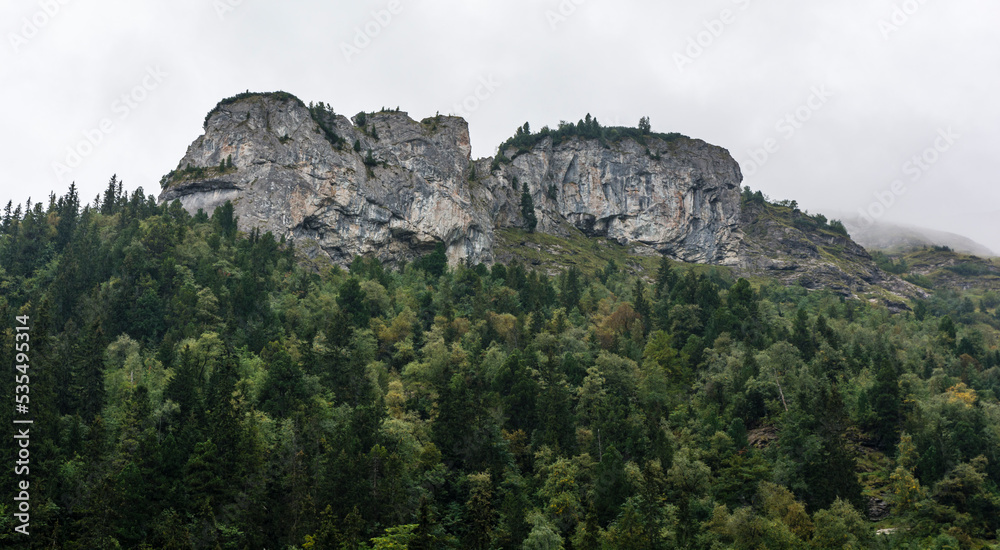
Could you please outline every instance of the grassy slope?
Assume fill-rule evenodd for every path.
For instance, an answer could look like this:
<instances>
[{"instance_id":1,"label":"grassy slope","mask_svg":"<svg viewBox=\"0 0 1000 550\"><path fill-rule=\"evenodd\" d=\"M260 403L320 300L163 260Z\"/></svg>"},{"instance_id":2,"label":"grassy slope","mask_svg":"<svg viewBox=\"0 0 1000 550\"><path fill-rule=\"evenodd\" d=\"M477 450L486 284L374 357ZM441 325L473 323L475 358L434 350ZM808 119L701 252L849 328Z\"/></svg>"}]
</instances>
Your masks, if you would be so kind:
<instances>
[{"instance_id":1,"label":"grassy slope","mask_svg":"<svg viewBox=\"0 0 1000 550\"><path fill-rule=\"evenodd\" d=\"M913 278L914 275L926 278L933 288L951 288L956 290L967 291L975 295L980 295L988 290L1000 291L1000 259L995 258L989 259L938 248L922 248L895 255L893 259L905 261L909 269L906 274Z\"/></svg>"},{"instance_id":2,"label":"grassy slope","mask_svg":"<svg viewBox=\"0 0 1000 550\"><path fill-rule=\"evenodd\" d=\"M629 269L648 278L654 277L660 261L660 256L644 254L632 247L621 245L615 241L603 238L589 238L577 230L570 231L569 237L540 233L529 233L520 229L507 228L498 231L497 259L505 263L520 261L543 271L555 273L573 266L588 274L592 274L604 268L612 260L622 269ZM732 276L733 272L729 267L675 262L674 265L705 272L715 270L727 276Z\"/></svg>"}]
</instances>

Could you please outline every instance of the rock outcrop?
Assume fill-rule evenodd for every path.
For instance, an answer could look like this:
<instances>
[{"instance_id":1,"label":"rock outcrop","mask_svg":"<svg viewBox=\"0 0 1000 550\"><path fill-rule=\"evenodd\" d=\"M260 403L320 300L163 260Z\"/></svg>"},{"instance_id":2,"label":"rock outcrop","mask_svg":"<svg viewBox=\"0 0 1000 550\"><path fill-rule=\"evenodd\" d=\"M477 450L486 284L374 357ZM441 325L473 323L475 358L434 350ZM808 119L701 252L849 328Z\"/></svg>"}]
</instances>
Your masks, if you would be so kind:
<instances>
[{"instance_id":1,"label":"rock outcrop","mask_svg":"<svg viewBox=\"0 0 1000 550\"><path fill-rule=\"evenodd\" d=\"M810 289L826 289L843 296L856 298L875 289L889 291L880 300L892 311L907 310L904 298L927 297L927 293L918 287L878 268L869 253L847 235L828 226L820 227L814 218L792 207L752 201L742 204L740 226L744 234L736 270L741 275L761 275L789 284L797 284Z\"/></svg>"},{"instance_id":2,"label":"rock outcrop","mask_svg":"<svg viewBox=\"0 0 1000 550\"><path fill-rule=\"evenodd\" d=\"M539 219L539 230L554 233L562 232L567 224L591 236L607 237L622 244L640 243L677 259L690 262L736 264L739 245L739 196L742 177L739 167L726 150L701 141L682 137L668 142L661 139L649 139L645 146L632 139L604 145L594 140L573 139L555 146L551 138L543 139L528 152L519 154L509 150L500 151L513 162L501 166L494 180L494 187L506 187L507 182L519 181L528 183ZM507 211L500 218L516 225L513 212L515 206L501 199L498 205Z\"/></svg>"},{"instance_id":3,"label":"rock outcrop","mask_svg":"<svg viewBox=\"0 0 1000 550\"><path fill-rule=\"evenodd\" d=\"M727 150L681 136L667 140L654 133L647 138L592 139L576 136L557 140L542 136L527 148L503 147L501 159L472 160L468 124L459 117L437 116L417 122L399 110L365 114L349 119L322 105L309 107L290 94L246 94L220 103L206 118L204 134L193 142L176 170L164 177L160 202L177 200L192 213L200 209L209 213L230 199L243 231L255 227L294 239L298 247L342 264L355 255L368 254L391 263L411 260L443 241L450 261L492 262L497 229L522 226L521 201L524 184L532 198L540 232L562 233L577 230L627 243L638 243L680 260L736 265L740 244L739 220L741 172Z\"/></svg>"}]
</instances>

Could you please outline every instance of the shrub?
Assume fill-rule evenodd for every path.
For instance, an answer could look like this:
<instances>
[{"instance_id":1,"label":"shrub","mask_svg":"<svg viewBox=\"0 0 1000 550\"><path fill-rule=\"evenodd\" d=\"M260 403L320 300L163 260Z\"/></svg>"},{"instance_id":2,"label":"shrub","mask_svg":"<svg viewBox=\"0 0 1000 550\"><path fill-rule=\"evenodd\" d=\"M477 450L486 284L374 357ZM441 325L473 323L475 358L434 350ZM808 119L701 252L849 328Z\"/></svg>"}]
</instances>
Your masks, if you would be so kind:
<instances>
[{"instance_id":1,"label":"shrub","mask_svg":"<svg viewBox=\"0 0 1000 550\"><path fill-rule=\"evenodd\" d=\"M967 262L947 267L946 269L960 275L973 277L987 275L991 273L991 270L985 265L976 263Z\"/></svg>"},{"instance_id":2,"label":"shrub","mask_svg":"<svg viewBox=\"0 0 1000 550\"><path fill-rule=\"evenodd\" d=\"M299 106L306 107L306 105L298 98L292 94L283 91L259 93L248 91L223 99L206 115L203 126L207 127L207 123L212 116L220 111L222 107L229 105L248 98L257 97L272 99L279 101L286 102L290 101L298 104Z\"/></svg>"},{"instance_id":3,"label":"shrub","mask_svg":"<svg viewBox=\"0 0 1000 550\"><path fill-rule=\"evenodd\" d=\"M909 274L903 276L903 279L911 283L924 288L931 290L935 287L933 283L928 277L918 274Z\"/></svg>"},{"instance_id":4,"label":"shrub","mask_svg":"<svg viewBox=\"0 0 1000 550\"><path fill-rule=\"evenodd\" d=\"M844 225L840 220L831 220L829 223L829 229L834 232L845 236L849 236L848 231Z\"/></svg>"},{"instance_id":5,"label":"shrub","mask_svg":"<svg viewBox=\"0 0 1000 550\"><path fill-rule=\"evenodd\" d=\"M558 129L554 130L544 127L537 133L531 133L530 126L527 122L516 130L515 135L503 143L500 148L501 152L511 148L515 149L515 155L530 151L539 143L547 138L551 138L554 146L576 137L600 141L604 145L619 143L627 139L631 139L645 146L650 138L668 142L689 138L679 133L656 133L640 128L618 127L605 127L600 125L597 119L588 114L577 123L560 122ZM659 155L649 155L655 159Z\"/></svg>"}]
</instances>

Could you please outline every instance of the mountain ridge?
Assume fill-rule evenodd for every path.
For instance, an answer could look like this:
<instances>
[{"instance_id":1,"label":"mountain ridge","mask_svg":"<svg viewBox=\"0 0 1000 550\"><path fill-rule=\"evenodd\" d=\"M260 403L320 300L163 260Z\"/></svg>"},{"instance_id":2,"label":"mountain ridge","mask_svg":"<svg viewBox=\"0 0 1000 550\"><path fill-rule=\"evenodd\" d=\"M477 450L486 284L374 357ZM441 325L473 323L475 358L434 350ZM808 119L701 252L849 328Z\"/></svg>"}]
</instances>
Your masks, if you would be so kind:
<instances>
[{"instance_id":1,"label":"mountain ridge","mask_svg":"<svg viewBox=\"0 0 1000 550\"><path fill-rule=\"evenodd\" d=\"M316 241L314 252L343 263L356 254L371 254L390 262L413 260L439 241L445 244L450 261L491 262L496 228L526 226L523 203L531 203L539 231L559 233L574 229L624 242L639 242L682 261L736 264L739 236L736 231L741 174L738 165L725 149L676 134L630 134L611 141L586 137L589 130L611 136L621 129L601 128L595 121L581 122L580 136L561 130L539 132L530 146L507 142L496 158L472 159L468 125L462 118L437 115L417 122L402 111L363 112L349 119L321 103L310 107L288 94L245 94L221 102L206 118L205 133L194 141L176 169L163 178L160 202L178 199L190 211L211 209L233 199L243 229L256 225L282 235Z\"/></svg>"},{"instance_id":2,"label":"mountain ridge","mask_svg":"<svg viewBox=\"0 0 1000 550\"><path fill-rule=\"evenodd\" d=\"M588 115L578 123L532 132L527 123L491 157L472 159L468 123L460 117L438 115L417 121L399 109L359 113L349 119L323 103L308 105L287 92L241 94L223 100L205 116L204 133L191 144L175 170L161 179L160 203L177 200L192 213L232 202L240 229L262 229L293 240L306 255L345 265L355 256L367 254L391 265L416 260L442 242L450 262L493 263L497 258L499 232L514 229L563 237L602 237L646 255L664 255L679 261L727 266L744 276L769 276L811 288L828 287L845 296L858 297L876 289L887 290L894 308L905 309L898 299L924 295L919 288L880 270L858 244L794 208L779 213L776 206L747 208L740 167L726 149L676 133L653 133L646 118L638 128L603 127Z\"/></svg>"}]
</instances>

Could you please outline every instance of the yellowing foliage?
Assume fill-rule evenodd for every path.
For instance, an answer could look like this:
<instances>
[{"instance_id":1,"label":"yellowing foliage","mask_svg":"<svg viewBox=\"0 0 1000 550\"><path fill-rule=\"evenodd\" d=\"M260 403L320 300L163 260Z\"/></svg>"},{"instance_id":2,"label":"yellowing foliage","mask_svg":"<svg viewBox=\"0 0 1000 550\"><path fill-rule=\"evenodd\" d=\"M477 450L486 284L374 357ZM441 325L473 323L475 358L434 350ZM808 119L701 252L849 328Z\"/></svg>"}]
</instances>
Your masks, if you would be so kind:
<instances>
[{"instance_id":1,"label":"yellowing foliage","mask_svg":"<svg viewBox=\"0 0 1000 550\"><path fill-rule=\"evenodd\" d=\"M966 383L959 383L946 390L949 403L961 403L968 407L972 407L975 403L977 399L977 395L975 390L967 387Z\"/></svg>"}]
</instances>

